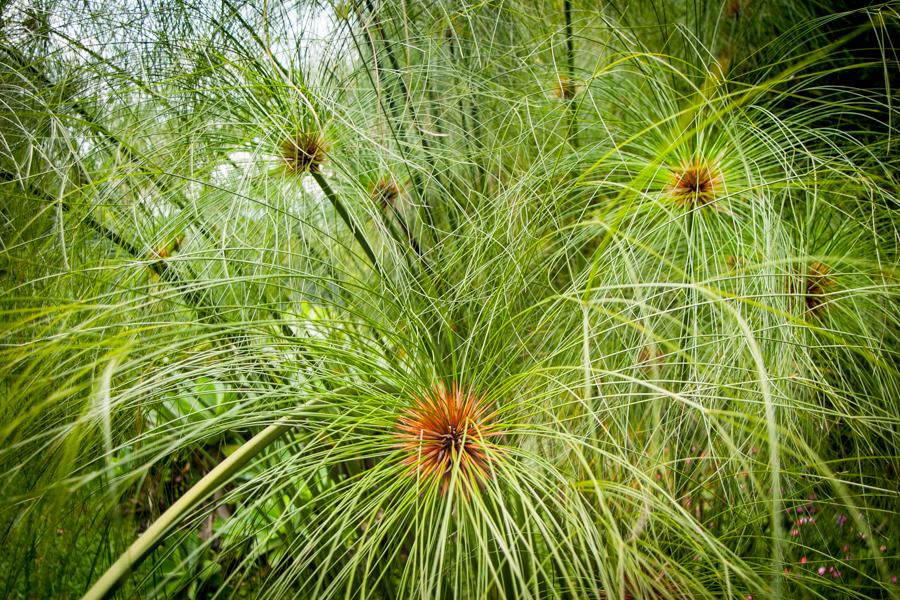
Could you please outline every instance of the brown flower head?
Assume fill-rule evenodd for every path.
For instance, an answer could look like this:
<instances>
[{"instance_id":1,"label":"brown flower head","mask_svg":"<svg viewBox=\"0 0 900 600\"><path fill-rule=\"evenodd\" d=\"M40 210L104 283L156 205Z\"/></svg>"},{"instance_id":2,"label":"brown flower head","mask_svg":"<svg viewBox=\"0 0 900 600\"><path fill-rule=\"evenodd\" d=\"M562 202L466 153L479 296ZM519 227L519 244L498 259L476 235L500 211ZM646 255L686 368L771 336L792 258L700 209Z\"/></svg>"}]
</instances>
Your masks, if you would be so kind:
<instances>
[{"instance_id":1,"label":"brown flower head","mask_svg":"<svg viewBox=\"0 0 900 600\"><path fill-rule=\"evenodd\" d=\"M809 311L814 312L818 311L826 301L826 294L833 289L835 284L832 278L829 277L831 270L828 266L820 262L816 261L809 265L805 278L805 289L804 297L806 305Z\"/></svg>"},{"instance_id":2,"label":"brown flower head","mask_svg":"<svg viewBox=\"0 0 900 600\"><path fill-rule=\"evenodd\" d=\"M576 85L569 77L560 75L558 76L554 90L554 95L559 99L567 101L573 99L576 93Z\"/></svg>"},{"instance_id":3,"label":"brown flower head","mask_svg":"<svg viewBox=\"0 0 900 600\"><path fill-rule=\"evenodd\" d=\"M644 368L657 368L663 366L665 363L664 354L654 345L646 345L641 348L637 357L637 366Z\"/></svg>"},{"instance_id":4,"label":"brown flower head","mask_svg":"<svg viewBox=\"0 0 900 600\"><path fill-rule=\"evenodd\" d=\"M439 480L442 491L446 491L458 462L457 480L467 487L480 483L488 477L490 459L487 449L487 438L498 434L491 422L494 416L483 399L455 384L450 390L438 385L421 397L415 397L410 407L405 410L398 420L395 435L399 441L399 447L408 454L402 463L412 466L411 474L420 476L424 480Z\"/></svg>"},{"instance_id":5,"label":"brown flower head","mask_svg":"<svg viewBox=\"0 0 900 600\"><path fill-rule=\"evenodd\" d=\"M724 7L724 14L727 19L738 19L745 14L749 0L728 0Z\"/></svg>"},{"instance_id":6,"label":"brown flower head","mask_svg":"<svg viewBox=\"0 0 900 600\"><path fill-rule=\"evenodd\" d=\"M179 251L186 235L183 233L171 239L157 249L152 252L152 257L154 258L165 259L170 257Z\"/></svg>"},{"instance_id":7,"label":"brown flower head","mask_svg":"<svg viewBox=\"0 0 900 600\"><path fill-rule=\"evenodd\" d=\"M709 203L714 200L722 185L722 177L712 165L696 160L685 164L672 171L669 192L678 203L689 206L701 206Z\"/></svg>"},{"instance_id":8,"label":"brown flower head","mask_svg":"<svg viewBox=\"0 0 900 600\"><path fill-rule=\"evenodd\" d=\"M384 177L373 184L370 190L370 196L380 207L385 208L389 206L396 207L396 202L401 192L399 185L392 178Z\"/></svg>"},{"instance_id":9,"label":"brown flower head","mask_svg":"<svg viewBox=\"0 0 900 600\"><path fill-rule=\"evenodd\" d=\"M742 257L733 255L728 255L725 260L727 265L730 272L736 272L744 266L746 261Z\"/></svg>"},{"instance_id":10,"label":"brown flower head","mask_svg":"<svg viewBox=\"0 0 900 600\"><path fill-rule=\"evenodd\" d=\"M326 157L327 149L324 139L319 133L308 131L301 131L291 138L284 141L281 148L281 155L288 168L295 173L303 173L307 172L316 173Z\"/></svg>"}]
</instances>

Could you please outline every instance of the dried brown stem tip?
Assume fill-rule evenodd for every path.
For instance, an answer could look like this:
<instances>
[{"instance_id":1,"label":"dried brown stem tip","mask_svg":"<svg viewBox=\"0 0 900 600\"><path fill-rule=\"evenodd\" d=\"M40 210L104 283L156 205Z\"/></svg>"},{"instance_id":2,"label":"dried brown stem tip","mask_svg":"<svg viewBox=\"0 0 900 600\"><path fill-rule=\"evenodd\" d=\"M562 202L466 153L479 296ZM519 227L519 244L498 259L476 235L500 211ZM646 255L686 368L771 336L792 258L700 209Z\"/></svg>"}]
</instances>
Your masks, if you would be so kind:
<instances>
[{"instance_id":1,"label":"dried brown stem tip","mask_svg":"<svg viewBox=\"0 0 900 600\"><path fill-rule=\"evenodd\" d=\"M313 132L299 132L294 137L283 142L281 150L284 162L291 171L298 173L303 173L307 172L314 173L318 172L320 166L325 160L327 150L324 139L320 134Z\"/></svg>"},{"instance_id":2,"label":"dried brown stem tip","mask_svg":"<svg viewBox=\"0 0 900 600\"><path fill-rule=\"evenodd\" d=\"M721 190L722 184L722 178L715 168L705 162L694 161L683 165L673 171L669 190L672 197L680 204L691 206L701 206L712 202Z\"/></svg>"},{"instance_id":3,"label":"dried brown stem tip","mask_svg":"<svg viewBox=\"0 0 900 600\"><path fill-rule=\"evenodd\" d=\"M412 466L411 474L422 479L440 482L442 491L446 491L453 477L453 473L458 462L457 480L467 488L482 482L489 476L489 458L486 438L497 435L491 421L495 413L488 413L488 405L479 397L454 385L450 391L438 385L422 397L413 398L412 405L406 409L397 422L395 435L399 440L399 445L407 454L402 463Z\"/></svg>"},{"instance_id":4,"label":"dried brown stem tip","mask_svg":"<svg viewBox=\"0 0 900 600\"><path fill-rule=\"evenodd\" d=\"M809 311L814 312L818 311L826 301L826 295L830 290L834 288L834 281L829 276L831 269L826 265L817 261L810 264L805 279L805 292L804 297L806 305Z\"/></svg>"}]
</instances>

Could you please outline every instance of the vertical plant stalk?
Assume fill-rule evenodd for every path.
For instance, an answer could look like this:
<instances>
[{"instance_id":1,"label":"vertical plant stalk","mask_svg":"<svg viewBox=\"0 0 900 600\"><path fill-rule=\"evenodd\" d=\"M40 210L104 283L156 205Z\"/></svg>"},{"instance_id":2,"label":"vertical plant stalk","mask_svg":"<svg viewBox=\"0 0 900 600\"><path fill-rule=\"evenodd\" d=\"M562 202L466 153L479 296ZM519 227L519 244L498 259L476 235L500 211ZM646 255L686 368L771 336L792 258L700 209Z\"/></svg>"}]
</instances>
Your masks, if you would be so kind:
<instances>
[{"instance_id":1,"label":"vertical plant stalk","mask_svg":"<svg viewBox=\"0 0 900 600\"><path fill-rule=\"evenodd\" d=\"M439 180L441 175L434 173L433 154L429 141L423 131L410 91L401 74L400 64L387 37L382 20L371 0L365 0L365 8L372 20L373 25L393 71L396 84L400 89L403 101L410 111L414 128L418 133L418 138L423 152L432 166L432 174ZM438 237L434 216L425 196L425 186L419 172L407 166L407 171L413 183L413 190L423 210L425 221L432 239L437 243ZM393 136L399 150L403 153L399 128L402 122L403 110L394 94L387 93L390 114L384 107L379 93L378 101L388 121ZM398 212L394 211L416 254L426 277L433 278L434 271L421 249L421 245L416 240L416 235ZM376 59L373 41L373 64L376 75L380 77L384 70ZM362 49L351 29L351 35L358 52L362 57ZM440 280L436 281L438 295L443 295L443 286ZM371 73L367 69L366 73L372 85L376 87ZM418 238L424 243L424 234ZM361 19L364 12L360 11Z\"/></svg>"},{"instance_id":2,"label":"vertical plant stalk","mask_svg":"<svg viewBox=\"0 0 900 600\"><path fill-rule=\"evenodd\" d=\"M377 100L382 112L385 116L393 138L401 154L405 156L399 131L393 120L395 117L399 124L401 111L397 104L396 99L392 93L387 95L389 107L385 108L381 93L377 93ZM413 188L421 204L425 204L423 193L423 187L420 174L408 166L404 160L408 174L413 184ZM347 28L359 55L363 55L362 48L351 28ZM423 265L427 265L416 241L414 249ZM366 74L372 87L377 90L376 80L372 77L372 73L366 70ZM373 60L376 73L381 73L373 49ZM402 221L403 227L407 229L405 222L399 213L394 211L398 219ZM411 244L416 240L411 234L409 238Z\"/></svg>"},{"instance_id":3,"label":"vertical plant stalk","mask_svg":"<svg viewBox=\"0 0 900 600\"><path fill-rule=\"evenodd\" d=\"M480 118L478 108L478 102L470 98L469 105L469 114L467 118L465 99L467 95L460 93L458 102L462 129L464 133L464 141L468 157L474 168L473 179L476 189L484 191L488 175L485 167L476 156L476 150L479 146L480 134L479 130ZM460 61L464 66L469 67L460 37L451 21L446 30L450 33L447 37L450 57L452 62ZM465 82L460 79L461 85L465 86ZM454 225L450 230L456 230Z\"/></svg>"},{"instance_id":4,"label":"vertical plant stalk","mask_svg":"<svg viewBox=\"0 0 900 600\"><path fill-rule=\"evenodd\" d=\"M568 80L573 87L574 92L575 58L574 41L572 29L571 8L571 0L564 0L563 5L565 24L566 50L566 68ZM577 107L573 93L571 98L567 100L569 115L569 122L568 126L567 137L574 148L578 148L577 132L576 128L577 122Z\"/></svg>"},{"instance_id":5,"label":"vertical plant stalk","mask_svg":"<svg viewBox=\"0 0 900 600\"><path fill-rule=\"evenodd\" d=\"M150 553L190 510L196 507L223 484L234 476L258 453L286 432L289 427L287 417L283 417L257 434L219 464L182 496L167 510L119 557L84 595L82 600L99 600L109 597L133 570L138 567Z\"/></svg>"},{"instance_id":6,"label":"vertical plant stalk","mask_svg":"<svg viewBox=\"0 0 900 600\"><path fill-rule=\"evenodd\" d=\"M65 186L65 178L63 178L60 187L59 197L58 197L55 208L56 212L56 226L59 248L60 246L62 265L65 270L69 271L71 267L68 258L65 235L64 210L64 205L63 198Z\"/></svg>"},{"instance_id":7,"label":"vertical plant stalk","mask_svg":"<svg viewBox=\"0 0 900 600\"><path fill-rule=\"evenodd\" d=\"M389 219L385 219L393 235L399 240L404 240L409 243L421 264L430 272L430 268L418 242L406 223L404 217L396 207L390 206L389 213L393 216L402 232L402 237L390 223Z\"/></svg>"},{"instance_id":8,"label":"vertical plant stalk","mask_svg":"<svg viewBox=\"0 0 900 600\"><path fill-rule=\"evenodd\" d=\"M384 274L376 257L368 241L363 233L352 219L346 209L322 175L318 172L312 172L311 175L320 187L335 209L344 223L350 230L366 255L377 273L383 276Z\"/></svg>"},{"instance_id":9,"label":"vertical plant stalk","mask_svg":"<svg viewBox=\"0 0 900 600\"><path fill-rule=\"evenodd\" d=\"M410 113L413 125L418 134L418 139L424 154L430 159L434 156L427 136L422 133L422 128L416 107L409 89L402 75L400 64L388 39L381 16L374 6L371 0L365 0L365 6L371 18L379 40L385 50L390 66L393 71L396 84L400 89L403 100ZM434 236L436 231L434 217L424 197L424 187L417 172L411 171L417 195L424 210L425 219ZM389 97L392 110L399 123L402 116L402 111L398 110L396 99ZM431 173L437 178L441 177L434 170L433 162L429 161L432 166ZM376 60L375 65L376 70L379 74L382 70Z\"/></svg>"}]
</instances>

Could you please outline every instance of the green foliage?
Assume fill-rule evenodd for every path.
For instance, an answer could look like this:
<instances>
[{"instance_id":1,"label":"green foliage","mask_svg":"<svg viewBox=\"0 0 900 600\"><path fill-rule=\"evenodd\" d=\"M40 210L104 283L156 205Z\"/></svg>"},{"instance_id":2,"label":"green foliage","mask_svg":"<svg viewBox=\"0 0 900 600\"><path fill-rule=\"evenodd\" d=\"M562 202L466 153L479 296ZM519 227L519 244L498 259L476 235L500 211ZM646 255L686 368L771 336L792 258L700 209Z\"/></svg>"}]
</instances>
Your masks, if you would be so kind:
<instances>
[{"instance_id":1,"label":"green foliage","mask_svg":"<svg viewBox=\"0 0 900 600\"><path fill-rule=\"evenodd\" d=\"M900 509L898 213L897 2L844 9L837 2L784 0L424 2L155 2L136 4L49 1L0 3L0 593L11 598L78 597L112 565L121 597L374 598L883 598L900 596L896 518ZM423 415L421 399L459 385L479 409ZM153 552L142 562L124 552L140 534ZM419 452L402 418L425 427Z\"/></svg>"}]
</instances>

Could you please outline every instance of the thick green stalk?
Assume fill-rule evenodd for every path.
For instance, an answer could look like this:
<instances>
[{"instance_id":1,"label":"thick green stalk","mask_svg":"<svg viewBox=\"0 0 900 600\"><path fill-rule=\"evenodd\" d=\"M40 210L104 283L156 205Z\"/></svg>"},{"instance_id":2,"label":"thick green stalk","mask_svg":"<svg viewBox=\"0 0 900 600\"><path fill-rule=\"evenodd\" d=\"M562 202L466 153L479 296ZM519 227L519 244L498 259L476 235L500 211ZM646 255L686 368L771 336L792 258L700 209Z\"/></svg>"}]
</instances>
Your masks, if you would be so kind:
<instances>
[{"instance_id":1,"label":"thick green stalk","mask_svg":"<svg viewBox=\"0 0 900 600\"><path fill-rule=\"evenodd\" d=\"M288 418L284 417L257 434L219 464L181 497L152 524L107 570L82 598L82 600L98 600L109 597L132 571L137 567L190 510L195 508L224 483L233 477L253 457L288 430Z\"/></svg>"}]
</instances>

